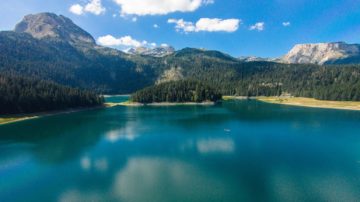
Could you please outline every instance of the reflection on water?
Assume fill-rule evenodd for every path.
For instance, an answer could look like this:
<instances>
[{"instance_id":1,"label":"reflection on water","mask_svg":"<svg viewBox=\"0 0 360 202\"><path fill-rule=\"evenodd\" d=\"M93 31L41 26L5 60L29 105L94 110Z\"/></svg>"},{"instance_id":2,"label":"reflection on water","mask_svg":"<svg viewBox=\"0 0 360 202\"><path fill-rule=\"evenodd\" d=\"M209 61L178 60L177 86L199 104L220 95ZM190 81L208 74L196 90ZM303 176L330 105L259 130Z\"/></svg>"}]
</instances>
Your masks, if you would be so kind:
<instances>
[{"instance_id":1,"label":"reflection on water","mask_svg":"<svg viewBox=\"0 0 360 202\"><path fill-rule=\"evenodd\" d=\"M114 143L120 140L124 140L131 141L136 140L134 139L138 136L134 131L134 126L136 126L134 122L127 122L125 126L119 129L112 130L106 133L105 137L109 142Z\"/></svg>"},{"instance_id":2,"label":"reflection on water","mask_svg":"<svg viewBox=\"0 0 360 202\"><path fill-rule=\"evenodd\" d=\"M49 117L17 123L0 127L0 201L135 201L255 201L356 201L360 195L360 133L360 112L298 108L265 104L254 101L239 101L237 102L226 102L216 106L141 107L137 108L118 107ZM113 99L124 99L122 96Z\"/></svg>"},{"instance_id":3,"label":"reflection on water","mask_svg":"<svg viewBox=\"0 0 360 202\"><path fill-rule=\"evenodd\" d=\"M234 152L235 150L235 144L233 140L229 137L220 137L218 138L208 138L192 139L188 139L184 144L180 145L180 149L183 151L190 150L190 151L195 149L198 153L203 154L217 154L215 153L223 154L227 153L229 154Z\"/></svg>"},{"instance_id":4,"label":"reflection on water","mask_svg":"<svg viewBox=\"0 0 360 202\"><path fill-rule=\"evenodd\" d=\"M217 138L219 139L202 139L198 140L196 144L197 146L197 150L201 153L205 154L208 153L230 153L234 151L235 150L235 146L233 140L231 139Z\"/></svg>"},{"instance_id":5,"label":"reflection on water","mask_svg":"<svg viewBox=\"0 0 360 202\"><path fill-rule=\"evenodd\" d=\"M103 171L103 172L107 171L108 167L108 160L106 158L94 159L89 158L91 157L85 156L81 158L80 163L81 168L86 171L91 169L95 169L97 171Z\"/></svg>"},{"instance_id":6,"label":"reflection on water","mask_svg":"<svg viewBox=\"0 0 360 202\"><path fill-rule=\"evenodd\" d=\"M222 201L224 195L231 196L236 196L236 194L231 192L236 191L230 188L231 184L227 184L217 176L191 164L182 161L162 158L155 158L137 157L128 160L128 162L124 168L117 173L114 182L113 191L120 200L125 201L131 201L135 202L140 201L215 201Z\"/></svg>"}]
</instances>

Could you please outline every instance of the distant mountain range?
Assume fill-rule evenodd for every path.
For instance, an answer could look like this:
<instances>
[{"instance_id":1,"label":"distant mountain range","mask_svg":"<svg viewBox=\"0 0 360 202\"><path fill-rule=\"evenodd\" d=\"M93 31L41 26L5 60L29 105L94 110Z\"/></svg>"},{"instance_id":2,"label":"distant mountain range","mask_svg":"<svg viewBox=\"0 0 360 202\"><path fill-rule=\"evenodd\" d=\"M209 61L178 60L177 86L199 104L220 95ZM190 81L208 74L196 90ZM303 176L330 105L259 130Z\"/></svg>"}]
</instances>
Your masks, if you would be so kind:
<instances>
[{"instance_id":1,"label":"distant mountain range","mask_svg":"<svg viewBox=\"0 0 360 202\"><path fill-rule=\"evenodd\" d=\"M101 49L102 47L97 45L94 38L88 33L76 25L69 19L61 15L59 16L52 13L42 13L34 15L28 15L19 23L15 27L14 31L18 33L27 33L37 39L43 39L67 42L78 48L96 48ZM280 58L263 58L254 56L248 57L240 57L239 60L245 62L263 61L284 63L315 64L341 64L360 63L360 44L348 44L344 42L333 42L331 43L303 44L297 44L284 56ZM144 47L131 48L126 53L146 56L159 57L167 56L172 54L176 51L173 47L166 45L152 48Z\"/></svg>"},{"instance_id":2,"label":"distant mountain range","mask_svg":"<svg viewBox=\"0 0 360 202\"><path fill-rule=\"evenodd\" d=\"M126 53L119 50L97 45L93 37L64 16L51 13L39 13L41 14L28 15L15 27L14 31L6 31L0 32L0 73L51 81L63 85L85 89L90 89L99 93L114 94L120 94L131 93L144 87L169 81L185 79L189 78L206 82L214 86L225 95L242 95L246 96L259 95L278 95L282 93L289 93L293 95L338 100L360 100L360 65L338 65L328 69L326 64L345 64L358 63L358 45L351 45L343 43L337 43L306 45L298 45L284 57L280 59L259 58L255 57L237 58L218 51L188 48L175 51L171 46L165 46L153 48L138 48L130 50ZM290 63L311 63L309 64L288 64Z\"/></svg>"},{"instance_id":3,"label":"distant mountain range","mask_svg":"<svg viewBox=\"0 0 360 202\"><path fill-rule=\"evenodd\" d=\"M148 56L157 57L162 57L173 54L175 51L175 50L172 46L166 45L160 45L162 46L154 47L150 47L152 48L146 47L138 47L129 49L126 53L133 54Z\"/></svg>"},{"instance_id":4,"label":"distant mountain range","mask_svg":"<svg viewBox=\"0 0 360 202\"><path fill-rule=\"evenodd\" d=\"M265 62L263 61L268 62L279 62L279 59L275 58L266 58L254 56L242 56L238 58L240 61L245 62L260 62L262 61Z\"/></svg>"}]
</instances>

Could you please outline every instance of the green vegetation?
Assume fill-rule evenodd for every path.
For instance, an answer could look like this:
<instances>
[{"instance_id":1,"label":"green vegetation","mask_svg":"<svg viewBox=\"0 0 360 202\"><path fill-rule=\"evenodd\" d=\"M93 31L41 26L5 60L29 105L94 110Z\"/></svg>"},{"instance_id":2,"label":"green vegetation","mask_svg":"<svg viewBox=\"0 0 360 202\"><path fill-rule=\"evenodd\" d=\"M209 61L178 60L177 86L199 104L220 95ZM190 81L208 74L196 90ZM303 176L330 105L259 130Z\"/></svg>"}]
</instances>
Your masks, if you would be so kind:
<instances>
[{"instance_id":1,"label":"green vegetation","mask_svg":"<svg viewBox=\"0 0 360 202\"><path fill-rule=\"evenodd\" d=\"M85 89L90 89L100 93L115 94L122 94L131 93L148 86L154 85L164 74L168 70L176 68L184 79L194 79L211 85L224 95L251 96L277 96L283 94L290 94L294 96L314 98L322 100L360 101L360 65L329 65L325 66L297 64L281 64L269 62L252 62L244 63L230 56L217 51L206 51L197 49L187 48L162 58L155 58L146 56L128 55L116 50L97 47L78 47L65 42L33 39L30 35L12 32L0 32L0 72L14 74L27 77L49 80L64 85Z\"/></svg>"},{"instance_id":2,"label":"green vegetation","mask_svg":"<svg viewBox=\"0 0 360 202\"><path fill-rule=\"evenodd\" d=\"M206 101L211 101L215 102L221 99L222 95L216 92L213 88L208 85L198 81L192 80L182 80L178 81L172 81L146 88L135 93L131 97L131 101L136 102L142 103L167 102L175 102L179 103L188 102L196 102L198 103Z\"/></svg>"},{"instance_id":3,"label":"green vegetation","mask_svg":"<svg viewBox=\"0 0 360 202\"><path fill-rule=\"evenodd\" d=\"M4 74L0 74L0 114L11 114L28 113L41 112L55 110L61 110L71 108L84 107L88 107L100 105L103 103L103 98L91 92L63 86L52 82ZM5 119L2 121L10 121Z\"/></svg>"},{"instance_id":4,"label":"green vegetation","mask_svg":"<svg viewBox=\"0 0 360 202\"><path fill-rule=\"evenodd\" d=\"M105 94L127 94L152 84L153 77L150 72L142 68L139 59L139 67L133 62L126 58L122 52L104 48L98 48L90 46L80 47L72 45L64 41L57 41L46 39L39 40L34 38L27 34L11 32L0 32L0 72L4 73L9 73L27 77L36 77L40 79L50 80L63 85L86 89Z\"/></svg>"}]
</instances>

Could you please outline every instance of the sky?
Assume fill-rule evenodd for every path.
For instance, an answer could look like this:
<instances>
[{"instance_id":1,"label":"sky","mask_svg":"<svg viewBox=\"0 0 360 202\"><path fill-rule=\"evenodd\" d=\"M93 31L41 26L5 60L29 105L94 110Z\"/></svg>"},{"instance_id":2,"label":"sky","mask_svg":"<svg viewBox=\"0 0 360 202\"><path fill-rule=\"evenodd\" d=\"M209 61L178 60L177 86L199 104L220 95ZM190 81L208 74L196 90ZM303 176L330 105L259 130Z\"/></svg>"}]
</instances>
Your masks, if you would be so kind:
<instances>
[{"instance_id":1,"label":"sky","mask_svg":"<svg viewBox=\"0 0 360 202\"><path fill-rule=\"evenodd\" d=\"M12 30L24 15L42 12L51 12L63 15L69 18L93 36L99 44L123 50L133 47L145 46L149 47L170 45L177 49L188 47L222 51L235 57L244 56L277 57L284 55L296 44L303 43L314 43L343 41L349 43L360 43L360 0L0 0L0 31Z\"/></svg>"}]
</instances>

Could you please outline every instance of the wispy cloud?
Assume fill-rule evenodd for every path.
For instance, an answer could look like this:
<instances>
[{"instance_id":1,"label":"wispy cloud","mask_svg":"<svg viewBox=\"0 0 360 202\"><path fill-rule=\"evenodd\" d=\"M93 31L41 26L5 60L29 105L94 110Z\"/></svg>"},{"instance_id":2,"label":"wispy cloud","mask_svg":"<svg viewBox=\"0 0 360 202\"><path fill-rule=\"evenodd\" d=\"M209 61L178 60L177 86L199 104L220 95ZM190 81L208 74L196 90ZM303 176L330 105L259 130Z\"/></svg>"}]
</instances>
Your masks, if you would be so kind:
<instances>
[{"instance_id":1,"label":"wispy cloud","mask_svg":"<svg viewBox=\"0 0 360 202\"><path fill-rule=\"evenodd\" d=\"M169 13L178 12L191 12L196 10L203 5L206 5L214 3L214 0L114 0L114 2L120 6L122 15L137 15L141 16L148 15L164 15Z\"/></svg>"},{"instance_id":2,"label":"wispy cloud","mask_svg":"<svg viewBox=\"0 0 360 202\"><path fill-rule=\"evenodd\" d=\"M291 23L287 21L288 22L284 22L281 24L285 27L287 27L291 25Z\"/></svg>"},{"instance_id":3,"label":"wispy cloud","mask_svg":"<svg viewBox=\"0 0 360 202\"><path fill-rule=\"evenodd\" d=\"M249 30L253 30L262 31L265 29L265 23L263 22L258 22L254 24L255 25L250 26Z\"/></svg>"},{"instance_id":4,"label":"wispy cloud","mask_svg":"<svg viewBox=\"0 0 360 202\"><path fill-rule=\"evenodd\" d=\"M200 31L209 32L235 32L239 27L239 25L241 21L240 19L230 19L208 18L200 18L195 24L192 22L185 21L182 19L168 19L168 23L173 24L175 24L175 29L178 31L182 31L186 33L191 32L202 32Z\"/></svg>"}]
</instances>

